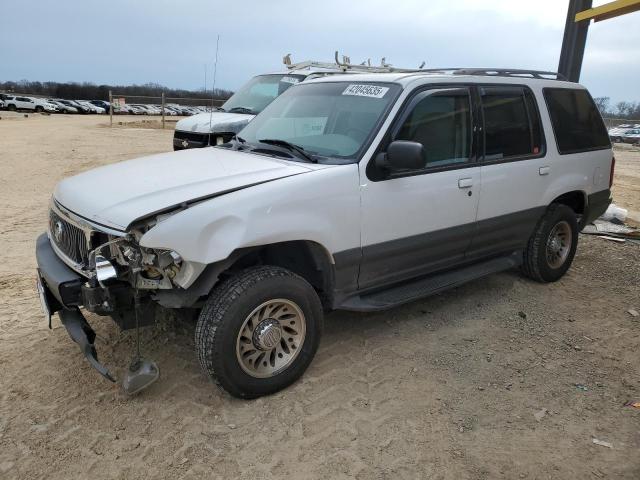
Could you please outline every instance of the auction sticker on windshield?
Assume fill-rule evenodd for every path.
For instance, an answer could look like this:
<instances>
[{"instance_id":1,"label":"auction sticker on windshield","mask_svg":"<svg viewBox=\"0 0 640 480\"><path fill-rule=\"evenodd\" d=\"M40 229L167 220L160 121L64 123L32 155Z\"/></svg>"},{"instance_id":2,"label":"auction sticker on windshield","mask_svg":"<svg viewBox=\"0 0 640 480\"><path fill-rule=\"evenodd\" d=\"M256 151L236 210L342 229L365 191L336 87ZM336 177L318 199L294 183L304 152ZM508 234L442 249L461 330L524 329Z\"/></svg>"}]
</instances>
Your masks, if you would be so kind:
<instances>
[{"instance_id":1,"label":"auction sticker on windshield","mask_svg":"<svg viewBox=\"0 0 640 480\"><path fill-rule=\"evenodd\" d=\"M351 84L343 91L342 95L362 96L365 97L380 98L384 97L384 96L389 89L388 87L383 87L374 85L362 84Z\"/></svg>"}]
</instances>

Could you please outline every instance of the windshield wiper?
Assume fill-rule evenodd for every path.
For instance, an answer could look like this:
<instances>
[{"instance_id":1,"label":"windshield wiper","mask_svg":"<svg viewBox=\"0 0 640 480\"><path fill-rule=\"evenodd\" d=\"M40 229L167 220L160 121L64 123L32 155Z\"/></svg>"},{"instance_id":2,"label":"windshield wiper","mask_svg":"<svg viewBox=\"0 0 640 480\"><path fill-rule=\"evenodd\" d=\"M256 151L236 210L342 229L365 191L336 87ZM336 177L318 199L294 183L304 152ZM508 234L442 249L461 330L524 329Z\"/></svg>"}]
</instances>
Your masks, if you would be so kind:
<instances>
[{"instance_id":1,"label":"windshield wiper","mask_svg":"<svg viewBox=\"0 0 640 480\"><path fill-rule=\"evenodd\" d=\"M279 139L261 139L257 142L261 143L283 147L293 152L295 152L304 159L312 163L318 163L317 159L307 152L306 152L304 148L298 145Z\"/></svg>"},{"instance_id":2,"label":"windshield wiper","mask_svg":"<svg viewBox=\"0 0 640 480\"><path fill-rule=\"evenodd\" d=\"M250 114L254 115L255 113L251 108L245 107L233 107L228 110L229 113L241 113Z\"/></svg>"}]
</instances>

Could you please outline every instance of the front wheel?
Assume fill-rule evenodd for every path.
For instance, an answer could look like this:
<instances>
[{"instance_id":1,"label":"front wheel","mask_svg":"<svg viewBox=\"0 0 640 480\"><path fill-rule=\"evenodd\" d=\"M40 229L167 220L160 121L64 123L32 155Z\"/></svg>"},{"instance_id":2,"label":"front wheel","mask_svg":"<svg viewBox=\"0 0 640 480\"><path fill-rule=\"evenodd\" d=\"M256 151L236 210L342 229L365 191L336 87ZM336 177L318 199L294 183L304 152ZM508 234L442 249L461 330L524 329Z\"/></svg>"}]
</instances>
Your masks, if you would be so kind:
<instances>
[{"instance_id":1,"label":"front wheel","mask_svg":"<svg viewBox=\"0 0 640 480\"><path fill-rule=\"evenodd\" d=\"M565 205L552 203L537 224L536 228L529 240L524 253L522 271L528 277L543 283L556 281L562 277L570 267L576 252L579 231L576 216L573 210Z\"/></svg>"},{"instance_id":2,"label":"front wheel","mask_svg":"<svg viewBox=\"0 0 640 480\"><path fill-rule=\"evenodd\" d=\"M271 266L260 266L245 270L226 280L214 289L199 317L196 329L195 340L198 357L203 370L219 385L232 395L241 398L254 398L276 392L295 382L304 372L315 355L321 335L323 318L321 303L313 287L301 277L283 268Z\"/></svg>"},{"instance_id":3,"label":"front wheel","mask_svg":"<svg viewBox=\"0 0 640 480\"><path fill-rule=\"evenodd\" d=\"M41 106L36 106L35 111L38 113L42 113L44 112L44 108Z\"/></svg>"}]
</instances>

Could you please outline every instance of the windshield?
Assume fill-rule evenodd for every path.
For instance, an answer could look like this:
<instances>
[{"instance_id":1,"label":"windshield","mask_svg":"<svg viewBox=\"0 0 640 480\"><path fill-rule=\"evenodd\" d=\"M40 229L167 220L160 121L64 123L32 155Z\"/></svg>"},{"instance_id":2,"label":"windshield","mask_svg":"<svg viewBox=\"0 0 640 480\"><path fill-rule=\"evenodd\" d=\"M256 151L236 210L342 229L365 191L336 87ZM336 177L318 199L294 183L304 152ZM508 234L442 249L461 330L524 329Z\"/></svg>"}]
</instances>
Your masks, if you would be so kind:
<instances>
[{"instance_id":1,"label":"windshield","mask_svg":"<svg viewBox=\"0 0 640 480\"><path fill-rule=\"evenodd\" d=\"M224 103L222 107L225 111L229 112L253 114L255 115L259 113L277 97L293 85L297 84L305 78L303 75L296 75L279 74L275 75L261 75L253 78Z\"/></svg>"},{"instance_id":2,"label":"windshield","mask_svg":"<svg viewBox=\"0 0 640 480\"><path fill-rule=\"evenodd\" d=\"M303 148L308 154L349 159L355 159L396 97L401 87L393 84L332 82L303 84L295 87L278 98L240 132L238 136L250 144L259 144L264 140L278 140L287 142Z\"/></svg>"}]
</instances>

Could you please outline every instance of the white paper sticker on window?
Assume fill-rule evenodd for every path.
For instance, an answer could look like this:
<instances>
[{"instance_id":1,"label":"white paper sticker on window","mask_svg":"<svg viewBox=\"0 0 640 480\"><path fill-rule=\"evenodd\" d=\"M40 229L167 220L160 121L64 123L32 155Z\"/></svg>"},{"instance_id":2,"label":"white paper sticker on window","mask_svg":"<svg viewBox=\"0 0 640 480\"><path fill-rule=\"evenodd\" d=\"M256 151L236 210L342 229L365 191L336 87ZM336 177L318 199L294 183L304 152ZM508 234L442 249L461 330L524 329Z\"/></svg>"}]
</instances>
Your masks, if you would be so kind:
<instances>
[{"instance_id":1,"label":"white paper sticker on window","mask_svg":"<svg viewBox=\"0 0 640 480\"><path fill-rule=\"evenodd\" d=\"M361 84L351 84L343 91L342 95L347 95L368 97L377 98L382 98L390 88L373 85Z\"/></svg>"},{"instance_id":2,"label":"white paper sticker on window","mask_svg":"<svg viewBox=\"0 0 640 480\"><path fill-rule=\"evenodd\" d=\"M280 82L295 84L299 83L300 79L296 77L286 76L285 76L280 79Z\"/></svg>"}]
</instances>

